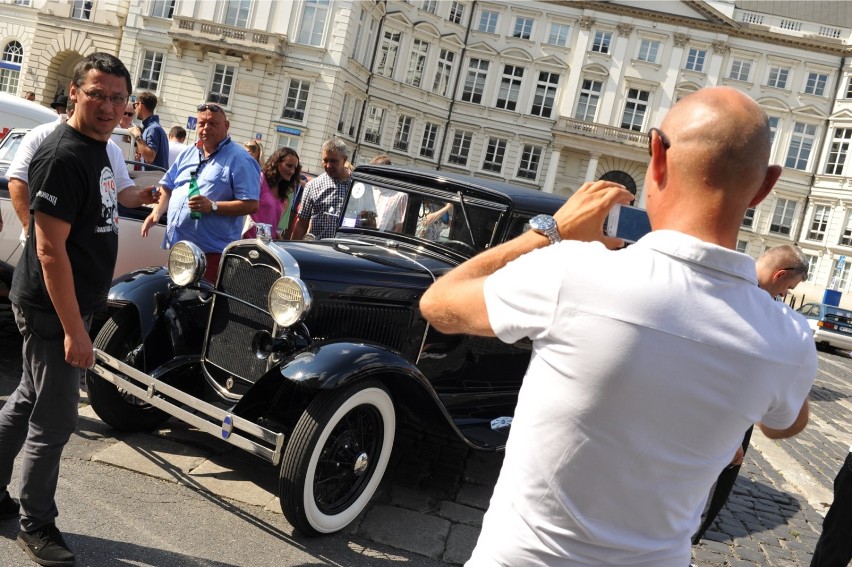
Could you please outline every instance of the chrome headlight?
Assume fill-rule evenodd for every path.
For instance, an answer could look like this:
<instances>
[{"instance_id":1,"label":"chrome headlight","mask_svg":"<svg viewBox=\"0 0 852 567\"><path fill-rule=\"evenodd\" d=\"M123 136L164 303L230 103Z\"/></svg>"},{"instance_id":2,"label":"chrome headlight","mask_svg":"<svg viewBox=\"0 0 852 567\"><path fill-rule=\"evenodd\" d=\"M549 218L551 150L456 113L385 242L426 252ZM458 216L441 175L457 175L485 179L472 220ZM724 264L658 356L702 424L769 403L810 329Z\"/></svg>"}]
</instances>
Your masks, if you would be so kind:
<instances>
[{"instance_id":1,"label":"chrome headlight","mask_svg":"<svg viewBox=\"0 0 852 567\"><path fill-rule=\"evenodd\" d=\"M309 290L301 279L288 276L284 276L275 281L270 290L268 297L269 311L272 317L277 324L285 327L290 326L301 321L310 309L312 300Z\"/></svg>"},{"instance_id":2,"label":"chrome headlight","mask_svg":"<svg viewBox=\"0 0 852 567\"><path fill-rule=\"evenodd\" d=\"M170 278L176 285L183 286L192 285L198 283L205 273L206 267L206 256L198 246L188 241L180 241L171 248L168 261L168 270Z\"/></svg>"}]
</instances>

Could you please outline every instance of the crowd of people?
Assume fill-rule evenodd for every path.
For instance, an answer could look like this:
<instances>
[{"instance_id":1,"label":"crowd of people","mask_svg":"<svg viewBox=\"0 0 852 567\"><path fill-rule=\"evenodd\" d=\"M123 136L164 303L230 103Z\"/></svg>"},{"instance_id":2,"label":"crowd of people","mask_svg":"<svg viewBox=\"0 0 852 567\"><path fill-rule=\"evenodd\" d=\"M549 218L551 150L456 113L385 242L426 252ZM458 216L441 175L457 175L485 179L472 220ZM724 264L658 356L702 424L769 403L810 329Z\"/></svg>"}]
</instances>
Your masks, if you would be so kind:
<instances>
[{"instance_id":1,"label":"crowd of people","mask_svg":"<svg viewBox=\"0 0 852 567\"><path fill-rule=\"evenodd\" d=\"M805 319L774 298L796 287L808 274L807 260L796 246L772 247L757 261L734 251L741 218L771 191L782 170L769 163L770 133L767 116L751 98L732 88L711 86L681 99L650 134L645 203L654 231L629 247L601 230L612 206L631 203L633 195L619 184L603 180L584 184L553 217L541 219L530 231L478 255L437 279L419 304L424 317L440 332L495 336L506 342L531 339L533 355L523 382L500 474L469 566L609 564L682 567L689 564L691 543L699 540L724 502L748 445L753 425L772 440L794 436L808 424L808 393L816 375L817 358L812 334ZM260 140L232 143L226 109L212 101L197 105L197 144L185 145L186 131L178 126L166 133L155 113L157 96L143 91L132 102L130 75L119 59L98 52L78 63L56 122L32 130L10 169L10 192L25 230L25 249L10 292L15 318L24 340L22 381L0 411L0 518L20 518L19 546L42 565L73 565L74 557L56 526L55 494L61 453L76 424L80 377L94 362L88 330L94 313L104 308L117 250L117 206L152 205L140 236L167 214L164 248L187 239L201 247L207 259L206 279L215 281L222 252L231 241L256 235L258 225L267 225L278 239L327 238L337 230L353 180L346 142L333 137L322 144L322 174L307 183L297 151L279 147L265 160ZM812 564L841 565L849 562L851 454L837 478L836 495ZM156 188L132 183L110 136L118 124L131 130L140 162L167 169ZM418 231L436 230L453 205L436 201ZM8 493L15 458L23 448L20 502ZM384 226L394 229L396 204L387 201Z\"/></svg>"}]
</instances>

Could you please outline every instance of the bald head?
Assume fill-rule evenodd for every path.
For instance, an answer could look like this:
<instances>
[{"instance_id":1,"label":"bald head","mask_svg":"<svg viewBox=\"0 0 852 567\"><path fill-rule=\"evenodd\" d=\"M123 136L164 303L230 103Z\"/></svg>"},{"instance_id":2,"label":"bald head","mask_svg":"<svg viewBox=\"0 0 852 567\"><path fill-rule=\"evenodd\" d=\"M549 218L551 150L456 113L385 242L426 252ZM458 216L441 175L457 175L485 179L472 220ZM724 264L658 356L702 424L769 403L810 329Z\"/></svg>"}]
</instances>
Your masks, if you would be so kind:
<instances>
[{"instance_id":1,"label":"bald head","mask_svg":"<svg viewBox=\"0 0 852 567\"><path fill-rule=\"evenodd\" d=\"M770 133L768 119L765 113L751 98L737 90L729 87L715 87L702 89L680 100L668 114L663 123L663 129L671 140L673 152L679 157L670 164L680 174L700 182L703 186L723 189L732 186L750 186L759 184L766 175L770 149Z\"/></svg>"},{"instance_id":2,"label":"bald head","mask_svg":"<svg viewBox=\"0 0 852 567\"><path fill-rule=\"evenodd\" d=\"M660 136L653 136L651 141L652 155L646 179L646 203L653 228L677 230L729 248L734 248L741 220L746 209L759 203L768 193L780 175L781 167L768 165L770 147L768 118L753 99L731 87L710 87L698 91L682 99L672 107L660 127L671 144L666 149Z\"/></svg>"}]
</instances>

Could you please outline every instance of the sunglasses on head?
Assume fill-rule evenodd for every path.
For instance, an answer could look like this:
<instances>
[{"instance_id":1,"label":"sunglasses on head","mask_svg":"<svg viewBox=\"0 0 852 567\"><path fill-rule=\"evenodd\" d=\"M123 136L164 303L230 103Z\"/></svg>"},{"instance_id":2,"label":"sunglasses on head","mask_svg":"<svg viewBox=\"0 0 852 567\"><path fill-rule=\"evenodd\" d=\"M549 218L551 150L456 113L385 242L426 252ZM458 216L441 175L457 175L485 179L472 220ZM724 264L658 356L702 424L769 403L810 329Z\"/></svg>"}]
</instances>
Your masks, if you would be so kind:
<instances>
[{"instance_id":1,"label":"sunglasses on head","mask_svg":"<svg viewBox=\"0 0 852 567\"><path fill-rule=\"evenodd\" d=\"M206 104L201 104L197 107L197 111L200 112L206 111L210 111L215 113L222 112L221 107L215 104L208 104L204 103Z\"/></svg>"}]
</instances>

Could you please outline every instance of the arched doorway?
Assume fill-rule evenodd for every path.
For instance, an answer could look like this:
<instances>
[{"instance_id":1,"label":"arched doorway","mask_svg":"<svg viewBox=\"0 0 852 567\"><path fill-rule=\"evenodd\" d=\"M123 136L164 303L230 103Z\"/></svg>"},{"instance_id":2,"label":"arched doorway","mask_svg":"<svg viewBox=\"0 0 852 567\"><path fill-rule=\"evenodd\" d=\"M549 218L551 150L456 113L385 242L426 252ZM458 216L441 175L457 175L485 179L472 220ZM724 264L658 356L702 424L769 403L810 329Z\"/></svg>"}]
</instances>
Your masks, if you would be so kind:
<instances>
[{"instance_id":1,"label":"arched doorway","mask_svg":"<svg viewBox=\"0 0 852 567\"><path fill-rule=\"evenodd\" d=\"M602 180L612 181L620 184L627 188L635 197L637 193L637 184L633 177L629 174L620 170L611 170L603 174L600 178Z\"/></svg>"}]
</instances>

